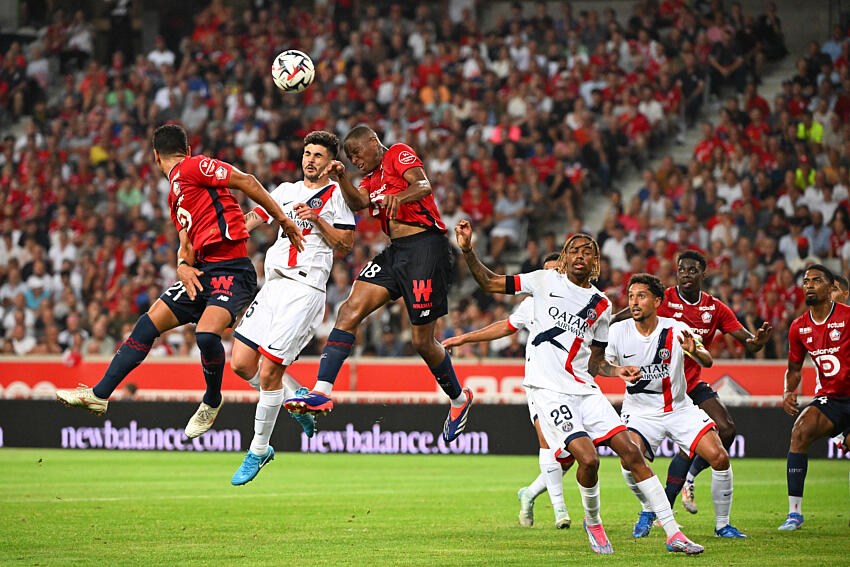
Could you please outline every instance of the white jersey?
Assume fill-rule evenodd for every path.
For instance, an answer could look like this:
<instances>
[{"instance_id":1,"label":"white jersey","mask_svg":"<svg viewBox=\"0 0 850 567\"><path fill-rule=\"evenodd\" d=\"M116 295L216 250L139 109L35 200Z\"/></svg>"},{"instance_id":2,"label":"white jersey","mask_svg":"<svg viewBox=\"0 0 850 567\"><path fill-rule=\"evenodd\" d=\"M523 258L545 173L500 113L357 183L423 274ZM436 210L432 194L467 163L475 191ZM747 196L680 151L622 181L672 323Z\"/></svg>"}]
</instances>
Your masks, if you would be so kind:
<instances>
[{"instance_id":1,"label":"white jersey","mask_svg":"<svg viewBox=\"0 0 850 567\"><path fill-rule=\"evenodd\" d=\"M684 363L685 353L679 342L682 331L691 329L683 322L670 318L658 317L658 324L650 336L644 336L639 333L633 320L628 320L616 323L610 327L609 342L606 352L606 358L614 364L638 366L643 377L634 384L627 385L622 410L622 414L635 415L657 415L694 405L687 393L687 384L684 371Z\"/></svg>"},{"instance_id":2,"label":"white jersey","mask_svg":"<svg viewBox=\"0 0 850 567\"><path fill-rule=\"evenodd\" d=\"M592 286L584 288L569 281L568 276L553 270L540 270L514 276L514 285L517 294L530 294L534 296L532 326L526 350L526 368L524 385L570 394L588 394L600 391L593 378L588 371L588 364L591 352L591 345L605 347L608 340L608 329L611 317L611 304L602 292Z\"/></svg>"},{"instance_id":3,"label":"white jersey","mask_svg":"<svg viewBox=\"0 0 850 567\"><path fill-rule=\"evenodd\" d=\"M325 240L312 222L298 219L292 207L303 202L316 211L319 217L335 228L341 229L354 230L355 224L354 215L345 202L338 184L334 182L318 190L307 188L302 180L294 183L281 183L270 195L282 209L300 228L304 237L304 250L299 253L280 229L275 243L267 251L264 264L266 281L282 275L324 291L328 280L333 261L333 249ZM254 210L268 223L275 222L264 209L258 206Z\"/></svg>"}]
</instances>

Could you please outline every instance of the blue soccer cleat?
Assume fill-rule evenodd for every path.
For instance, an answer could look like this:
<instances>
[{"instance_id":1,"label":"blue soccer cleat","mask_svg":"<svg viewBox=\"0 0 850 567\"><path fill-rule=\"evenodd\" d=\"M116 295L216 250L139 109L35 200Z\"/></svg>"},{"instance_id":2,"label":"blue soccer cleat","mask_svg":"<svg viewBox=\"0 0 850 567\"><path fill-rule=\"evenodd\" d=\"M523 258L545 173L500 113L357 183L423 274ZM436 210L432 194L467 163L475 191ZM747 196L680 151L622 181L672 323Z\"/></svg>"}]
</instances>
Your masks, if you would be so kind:
<instances>
[{"instance_id":1,"label":"blue soccer cleat","mask_svg":"<svg viewBox=\"0 0 850 567\"><path fill-rule=\"evenodd\" d=\"M313 414L309 413L294 413L290 411L290 416L298 421L307 437L312 437L314 434L316 429L315 424L315 418ZM309 389L302 387L294 392L295 396L303 396L309 393Z\"/></svg>"},{"instance_id":2,"label":"blue soccer cleat","mask_svg":"<svg viewBox=\"0 0 850 567\"><path fill-rule=\"evenodd\" d=\"M720 529L715 529L714 533L715 537L727 538L736 539L747 539L748 536L734 527L728 524Z\"/></svg>"},{"instance_id":3,"label":"blue soccer cleat","mask_svg":"<svg viewBox=\"0 0 850 567\"><path fill-rule=\"evenodd\" d=\"M452 415L454 408L450 408L450 413L445 422L442 437L448 443L452 442L462 433L465 428L469 411L473 398L472 391L468 388L464 388L463 391L467 397L466 403L461 408L457 415L453 420Z\"/></svg>"},{"instance_id":4,"label":"blue soccer cleat","mask_svg":"<svg viewBox=\"0 0 850 567\"><path fill-rule=\"evenodd\" d=\"M789 513L786 519L781 526L779 526L778 530L783 531L793 531L798 529L802 526L804 519L803 515L798 513Z\"/></svg>"},{"instance_id":5,"label":"blue soccer cleat","mask_svg":"<svg viewBox=\"0 0 850 567\"><path fill-rule=\"evenodd\" d=\"M261 468L274 459L274 450L270 445L264 456L258 456L249 451L246 455L238 470L234 474L231 480L231 484L235 486L243 485L254 479L258 474Z\"/></svg>"},{"instance_id":6,"label":"blue soccer cleat","mask_svg":"<svg viewBox=\"0 0 850 567\"><path fill-rule=\"evenodd\" d=\"M653 524L656 518L656 513L645 511L641 511L638 520L634 526L633 531L633 538L641 538L649 535Z\"/></svg>"},{"instance_id":7,"label":"blue soccer cleat","mask_svg":"<svg viewBox=\"0 0 850 567\"><path fill-rule=\"evenodd\" d=\"M318 392L309 391L305 394L299 395L284 401L284 407L292 413L299 414L307 413L320 415L328 413L333 409L333 402L331 398Z\"/></svg>"},{"instance_id":8,"label":"blue soccer cleat","mask_svg":"<svg viewBox=\"0 0 850 567\"><path fill-rule=\"evenodd\" d=\"M591 548L596 554L613 554L613 549L609 540L601 523L597 525L589 526L584 518L583 525L588 536Z\"/></svg>"}]
</instances>

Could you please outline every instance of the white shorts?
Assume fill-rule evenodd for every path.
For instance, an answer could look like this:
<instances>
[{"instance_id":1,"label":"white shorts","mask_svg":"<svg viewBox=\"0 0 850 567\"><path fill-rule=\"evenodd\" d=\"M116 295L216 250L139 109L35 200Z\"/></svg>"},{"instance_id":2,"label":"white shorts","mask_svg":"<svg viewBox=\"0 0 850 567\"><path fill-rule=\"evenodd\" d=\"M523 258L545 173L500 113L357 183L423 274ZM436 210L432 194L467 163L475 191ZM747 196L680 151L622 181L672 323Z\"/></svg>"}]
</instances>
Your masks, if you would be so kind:
<instances>
[{"instance_id":1,"label":"white shorts","mask_svg":"<svg viewBox=\"0 0 850 567\"><path fill-rule=\"evenodd\" d=\"M652 461L659 446L667 436L692 458L699 440L710 430L717 427L715 422L707 415L705 411L696 406L689 406L659 415L631 415L624 413L622 417L629 430L635 431L642 437L647 449L645 453L648 460Z\"/></svg>"},{"instance_id":2,"label":"white shorts","mask_svg":"<svg viewBox=\"0 0 850 567\"><path fill-rule=\"evenodd\" d=\"M274 361L286 366L291 364L311 339L323 318L325 306L325 292L288 278L278 278L266 282L246 311L234 332L234 337Z\"/></svg>"},{"instance_id":3,"label":"white shorts","mask_svg":"<svg viewBox=\"0 0 850 567\"><path fill-rule=\"evenodd\" d=\"M556 458L563 460L568 452L567 447L572 440L582 436L589 437L596 446L602 444L618 433L626 431L626 427L609 401L601 392L579 395L561 393L546 389L525 386L532 416L537 415L541 430L550 448L555 452Z\"/></svg>"}]
</instances>

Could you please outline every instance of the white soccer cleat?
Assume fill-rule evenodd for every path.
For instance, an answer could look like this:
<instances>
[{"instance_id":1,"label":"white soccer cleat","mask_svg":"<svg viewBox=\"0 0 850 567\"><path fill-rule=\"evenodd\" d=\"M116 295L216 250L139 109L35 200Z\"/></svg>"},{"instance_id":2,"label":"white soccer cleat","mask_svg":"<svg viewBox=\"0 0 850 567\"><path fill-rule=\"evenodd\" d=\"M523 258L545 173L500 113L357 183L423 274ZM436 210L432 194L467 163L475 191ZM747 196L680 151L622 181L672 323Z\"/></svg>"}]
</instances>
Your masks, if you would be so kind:
<instances>
[{"instance_id":1,"label":"white soccer cleat","mask_svg":"<svg viewBox=\"0 0 850 567\"><path fill-rule=\"evenodd\" d=\"M188 438L193 438L198 437L210 429L214 422L223 404L223 399L217 408L202 402L197 410L188 423L185 429L185 433Z\"/></svg>"},{"instance_id":2,"label":"white soccer cleat","mask_svg":"<svg viewBox=\"0 0 850 567\"><path fill-rule=\"evenodd\" d=\"M555 527L558 529L568 529L571 524L571 520L566 507L559 507L554 510L556 520L555 523Z\"/></svg>"},{"instance_id":3,"label":"white soccer cleat","mask_svg":"<svg viewBox=\"0 0 850 567\"><path fill-rule=\"evenodd\" d=\"M533 527L533 513L534 499L530 496L528 487L523 487L518 491L517 495L520 501L521 507L519 514L519 524L523 527Z\"/></svg>"},{"instance_id":4,"label":"white soccer cleat","mask_svg":"<svg viewBox=\"0 0 850 567\"><path fill-rule=\"evenodd\" d=\"M102 415L107 411L108 400L99 398L94 394L92 389L80 383L76 389L60 389L56 391L57 400L69 407L81 407L96 415Z\"/></svg>"},{"instance_id":5,"label":"white soccer cleat","mask_svg":"<svg viewBox=\"0 0 850 567\"><path fill-rule=\"evenodd\" d=\"M681 498L683 507L691 514L696 514L698 510L694 500L694 496L695 490L693 481L686 481L681 491L682 498Z\"/></svg>"}]
</instances>

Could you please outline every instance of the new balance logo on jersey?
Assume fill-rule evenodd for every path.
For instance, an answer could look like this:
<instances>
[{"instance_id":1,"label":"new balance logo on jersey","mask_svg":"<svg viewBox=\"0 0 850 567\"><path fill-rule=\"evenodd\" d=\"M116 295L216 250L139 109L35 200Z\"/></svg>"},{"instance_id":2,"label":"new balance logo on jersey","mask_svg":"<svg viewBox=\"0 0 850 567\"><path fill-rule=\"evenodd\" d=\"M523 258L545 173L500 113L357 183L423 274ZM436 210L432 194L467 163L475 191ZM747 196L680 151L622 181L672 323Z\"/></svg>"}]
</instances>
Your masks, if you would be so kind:
<instances>
[{"instance_id":1,"label":"new balance logo on jersey","mask_svg":"<svg viewBox=\"0 0 850 567\"><path fill-rule=\"evenodd\" d=\"M230 289L233 284L233 275L227 276L218 276L211 278L211 285L215 288L212 294L219 294L232 295Z\"/></svg>"},{"instance_id":2,"label":"new balance logo on jersey","mask_svg":"<svg viewBox=\"0 0 850 567\"><path fill-rule=\"evenodd\" d=\"M431 278L426 280L412 280L412 289L416 303L413 304L413 307L419 309L432 307L432 303L430 301L430 297L432 290L432 282Z\"/></svg>"}]
</instances>

